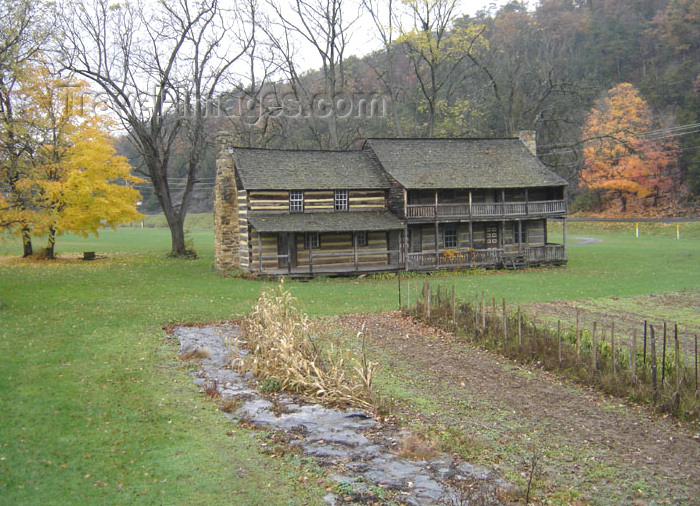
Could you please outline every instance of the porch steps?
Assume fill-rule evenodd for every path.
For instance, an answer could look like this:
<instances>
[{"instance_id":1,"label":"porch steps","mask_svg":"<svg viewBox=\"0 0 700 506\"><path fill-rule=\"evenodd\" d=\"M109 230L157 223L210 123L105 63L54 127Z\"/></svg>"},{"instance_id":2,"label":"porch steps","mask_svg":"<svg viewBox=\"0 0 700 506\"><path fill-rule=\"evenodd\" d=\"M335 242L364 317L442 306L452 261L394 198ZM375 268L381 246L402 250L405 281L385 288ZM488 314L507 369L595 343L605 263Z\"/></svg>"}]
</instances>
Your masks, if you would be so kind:
<instances>
[{"instance_id":1,"label":"porch steps","mask_svg":"<svg viewBox=\"0 0 700 506\"><path fill-rule=\"evenodd\" d=\"M506 269L511 270L515 270L528 267L528 263L524 254L513 254L509 255L504 255L503 260L503 264Z\"/></svg>"}]
</instances>

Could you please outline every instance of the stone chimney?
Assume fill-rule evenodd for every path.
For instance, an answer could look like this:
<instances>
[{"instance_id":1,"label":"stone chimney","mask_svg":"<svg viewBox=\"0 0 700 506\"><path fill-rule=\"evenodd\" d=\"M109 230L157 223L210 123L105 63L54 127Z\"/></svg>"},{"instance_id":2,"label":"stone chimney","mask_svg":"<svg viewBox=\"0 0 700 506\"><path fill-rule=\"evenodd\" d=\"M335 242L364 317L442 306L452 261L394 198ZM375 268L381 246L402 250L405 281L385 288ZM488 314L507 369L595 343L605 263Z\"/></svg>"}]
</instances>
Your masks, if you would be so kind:
<instances>
[{"instance_id":1,"label":"stone chimney","mask_svg":"<svg viewBox=\"0 0 700 506\"><path fill-rule=\"evenodd\" d=\"M217 271L224 273L239 267L238 212L237 191L234 173L234 164L229 150L232 146L231 135L227 132L219 132L217 136L217 155L216 164L217 170L215 188L214 213L215 229L215 267Z\"/></svg>"},{"instance_id":2,"label":"stone chimney","mask_svg":"<svg viewBox=\"0 0 700 506\"><path fill-rule=\"evenodd\" d=\"M537 156L536 134L536 130L523 130L519 132L519 137L520 141L524 144L533 155L533 156Z\"/></svg>"}]
</instances>

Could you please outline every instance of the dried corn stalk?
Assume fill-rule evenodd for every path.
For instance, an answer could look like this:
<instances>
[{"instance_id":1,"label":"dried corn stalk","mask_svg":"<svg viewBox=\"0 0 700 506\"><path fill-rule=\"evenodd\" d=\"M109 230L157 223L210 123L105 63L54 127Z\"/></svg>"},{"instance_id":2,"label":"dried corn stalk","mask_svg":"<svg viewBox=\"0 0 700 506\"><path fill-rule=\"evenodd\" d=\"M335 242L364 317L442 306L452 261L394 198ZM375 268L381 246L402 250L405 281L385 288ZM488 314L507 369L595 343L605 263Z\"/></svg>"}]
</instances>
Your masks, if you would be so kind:
<instances>
[{"instance_id":1,"label":"dried corn stalk","mask_svg":"<svg viewBox=\"0 0 700 506\"><path fill-rule=\"evenodd\" d=\"M283 390L320 399L325 405L373 408L372 379L378 365L367 360L363 349L358 359L349 351L343 351L331 345L323 350L311 337L311 327L308 317L297 309L295 299L280 284L277 290L265 289L250 314L243 322L243 333L248 355L234 360L233 366L240 372L251 372L261 379L272 378L280 380ZM234 342L234 347L244 343Z\"/></svg>"}]
</instances>

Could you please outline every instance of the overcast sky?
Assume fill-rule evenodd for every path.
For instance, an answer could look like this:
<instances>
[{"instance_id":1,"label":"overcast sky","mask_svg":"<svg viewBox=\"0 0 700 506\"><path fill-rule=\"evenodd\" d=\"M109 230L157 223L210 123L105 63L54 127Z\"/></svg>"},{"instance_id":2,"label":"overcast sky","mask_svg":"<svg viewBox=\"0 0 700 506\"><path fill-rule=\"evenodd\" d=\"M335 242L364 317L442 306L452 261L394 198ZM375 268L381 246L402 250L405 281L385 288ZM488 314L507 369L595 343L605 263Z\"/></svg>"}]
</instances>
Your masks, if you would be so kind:
<instances>
[{"instance_id":1,"label":"overcast sky","mask_svg":"<svg viewBox=\"0 0 700 506\"><path fill-rule=\"evenodd\" d=\"M346 57L351 55L362 56L381 48L381 41L376 33L376 29L370 17L360 9L361 0L350 0L343 4L351 11L350 6L359 12L360 17L353 27L350 43L345 55ZM461 0L455 12L457 18L465 14L473 16L479 11L487 9L491 6L498 7L508 2L508 0ZM318 56L312 51L307 48L300 49L303 61L298 63L299 68L305 70L320 68L321 62ZM353 17L346 14L346 19Z\"/></svg>"}]
</instances>

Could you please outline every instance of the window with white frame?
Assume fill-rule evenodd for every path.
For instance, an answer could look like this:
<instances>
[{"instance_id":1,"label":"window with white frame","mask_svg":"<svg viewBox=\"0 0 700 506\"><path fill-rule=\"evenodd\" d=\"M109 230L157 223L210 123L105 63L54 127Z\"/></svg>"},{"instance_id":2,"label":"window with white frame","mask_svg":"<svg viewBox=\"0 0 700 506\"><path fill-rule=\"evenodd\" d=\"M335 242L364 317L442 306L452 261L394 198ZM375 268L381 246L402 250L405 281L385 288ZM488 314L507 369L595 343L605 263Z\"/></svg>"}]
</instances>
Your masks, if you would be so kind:
<instances>
[{"instance_id":1,"label":"window with white frame","mask_svg":"<svg viewBox=\"0 0 700 506\"><path fill-rule=\"evenodd\" d=\"M335 192L334 205L334 209L337 211L343 211L348 210L348 190L336 190Z\"/></svg>"},{"instance_id":2,"label":"window with white frame","mask_svg":"<svg viewBox=\"0 0 700 506\"><path fill-rule=\"evenodd\" d=\"M458 235L456 227L452 226L446 226L443 230L443 247L446 249L456 249L458 246Z\"/></svg>"},{"instance_id":3,"label":"window with white frame","mask_svg":"<svg viewBox=\"0 0 700 506\"><path fill-rule=\"evenodd\" d=\"M306 250L313 249L320 249L320 233L305 233L305 239L304 246Z\"/></svg>"},{"instance_id":4,"label":"window with white frame","mask_svg":"<svg viewBox=\"0 0 700 506\"><path fill-rule=\"evenodd\" d=\"M303 212L304 208L304 195L302 190L292 190L289 194L289 208L290 212Z\"/></svg>"}]
</instances>

